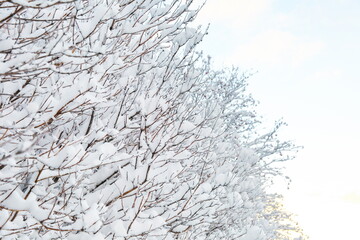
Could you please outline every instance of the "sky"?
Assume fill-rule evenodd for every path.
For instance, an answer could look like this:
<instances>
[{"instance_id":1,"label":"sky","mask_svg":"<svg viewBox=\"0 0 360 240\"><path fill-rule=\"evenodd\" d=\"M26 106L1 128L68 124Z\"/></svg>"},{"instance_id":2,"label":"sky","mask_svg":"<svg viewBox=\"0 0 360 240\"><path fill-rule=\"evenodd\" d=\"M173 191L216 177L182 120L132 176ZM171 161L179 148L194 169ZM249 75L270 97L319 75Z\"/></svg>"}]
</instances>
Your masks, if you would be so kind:
<instances>
[{"instance_id":1,"label":"sky","mask_svg":"<svg viewBox=\"0 0 360 240\"><path fill-rule=\"evenodd\" d=\"M209 33L204 40L201 47L206 53L212 56L215 67L237 66L241 69L257 72L250 80L249 92L259 101L258 112L268 124L282 118L289 125L281 131L281 138L294 140L296 144L304 146L295 160L287 163L286 173L292 180L290 190L284 192L287 209L297 215L297 219L311 240L360 240L360 231L358 225L360 221L360 159L359 155L360 119L360 0L304 0L300 1L288 0L208 0L197 20L200 25L210 23Z\"/></svg>"}]
</instances>

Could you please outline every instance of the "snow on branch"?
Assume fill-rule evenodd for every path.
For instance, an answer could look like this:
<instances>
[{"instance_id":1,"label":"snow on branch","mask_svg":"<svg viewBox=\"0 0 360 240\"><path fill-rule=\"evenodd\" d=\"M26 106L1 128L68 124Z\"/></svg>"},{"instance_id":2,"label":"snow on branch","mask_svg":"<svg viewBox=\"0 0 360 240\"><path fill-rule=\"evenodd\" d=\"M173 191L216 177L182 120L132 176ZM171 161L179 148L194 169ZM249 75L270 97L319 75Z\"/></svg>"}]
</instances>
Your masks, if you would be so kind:
<instances>
[{"instance_id":1,"label":"snow on branch","mask_svg":"<svg viewBox=\"0 0 360 240\"><path fill-rule=\"evenodd\" d=\"M189 26L201 7L189 0L50 0L13 0L0 2L0 231L1 239L242 239L273 239L280 226L269 215L269 197L265 191L266 171L273 169L271 162L285 160L277 154L290 149L290 144L273 141L273 132L259 137L254 130L259 121L253 109L255 102L245 91L247 77L235 71L213 71L206 60L193 49L201 42L206 30Z\"/></svg>"}]
</instances>

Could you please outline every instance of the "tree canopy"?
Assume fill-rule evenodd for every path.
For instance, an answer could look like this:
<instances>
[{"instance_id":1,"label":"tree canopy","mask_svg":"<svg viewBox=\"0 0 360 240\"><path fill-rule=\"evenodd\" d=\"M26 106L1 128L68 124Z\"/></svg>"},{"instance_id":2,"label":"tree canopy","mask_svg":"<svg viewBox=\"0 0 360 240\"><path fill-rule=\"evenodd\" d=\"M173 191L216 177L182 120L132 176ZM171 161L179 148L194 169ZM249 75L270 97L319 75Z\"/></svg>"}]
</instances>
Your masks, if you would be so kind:
<instances>
[{"instance_id":1,"label":"tree canopy","mask_svg":"<svg viewBox=\"0 0 360 240\"><path fill-rule=\"evenodd\" d=\"M258 131L261 123L254 109L256 103L246 91L248 75L240 73L237 69L213 70L209 61L196 51L196 47L203 39L207 29L190 27L201 7L190 0L13 0L0 2L0 236L4 239L185 239L238 239L242 240L295 239L304 236L296 225L288 222L289 215L278 207L278 197L266 191L272 177L281 174L274 163L291 159L295 148L292 143L278 140L276 134L281 123L262 135ZM283 233L291 230L293 235Z\"/></svg>"}]
</instances>

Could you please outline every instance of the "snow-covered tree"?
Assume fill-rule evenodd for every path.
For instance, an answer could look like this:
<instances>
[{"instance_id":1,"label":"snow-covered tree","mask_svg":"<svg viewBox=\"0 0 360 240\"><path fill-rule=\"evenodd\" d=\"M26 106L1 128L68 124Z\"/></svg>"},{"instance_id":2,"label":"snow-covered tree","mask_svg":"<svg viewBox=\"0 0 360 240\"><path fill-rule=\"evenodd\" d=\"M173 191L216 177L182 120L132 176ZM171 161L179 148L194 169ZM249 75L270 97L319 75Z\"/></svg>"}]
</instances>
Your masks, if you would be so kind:
<instances>
[{"instance_id":1,"label":"snow-covered tree","mask_svg":"<svg viewBox=\"0 0 360 240\"><path fill-rule=\"evenodd\" d=\"M0 235L4 239L260 239L277 239L283 225L268 216L278 212L269 207L271 196L264 191L272 176L280 174L273 163L290 159L286 154L294 148L291 143L278 141L275 135L278 127L266 134L257 134L258 118L253 110L255 102L245 91L247 77L234 70L217 72L210 69L210 63L193 50L205 35L205 30L188 26L201 8L188 0L14 0L0 2Z\"/></svg>"}]
</instances>

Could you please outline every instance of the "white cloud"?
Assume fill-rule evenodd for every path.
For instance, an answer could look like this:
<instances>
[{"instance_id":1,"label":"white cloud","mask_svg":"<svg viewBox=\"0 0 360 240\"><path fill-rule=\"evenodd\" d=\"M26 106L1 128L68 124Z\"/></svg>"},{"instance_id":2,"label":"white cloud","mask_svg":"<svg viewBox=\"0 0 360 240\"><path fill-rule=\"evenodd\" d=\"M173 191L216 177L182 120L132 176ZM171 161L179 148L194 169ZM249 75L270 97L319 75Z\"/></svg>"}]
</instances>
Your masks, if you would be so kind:
<instances>
[{"instance_id":1,"label":"white cloud","mask_svg":"<svg viewBox=\"0 0 360 240\"><path fill-rule=\"evenodd\" d=\"M209 22L214 24L210 30L210 34L206 41L216 43L225 41L232 44L235 48L228 51L228 46L222 46L223 51L222 53L212 49L210 52L214 55L220 55L219 59L226 64L234 65L239 65L246 68L252 68L261 69L264 67L298 67L317 54L325 47L321 41L309 38L305 40L304 36L295 35L296 29L289 29L287 25L294 21L293 17L288 13L280 11L274 11L275 4L273 0L258 0L254 1L244 0L208 0L198 17L198 23L207 23Z\"/></svg>"},{"instance_id":2,"label":"white cloud","mask_svg":"<svg viewBox=\"0 0 360 240\"><path fill-rule=\"evenodd\" d=\"M297 67L301 65L306 61L317 54L323 49L324 45L321 41L306 41L290 33L290 32L274 30L267 30L269 31L262 32L252 38L248 39L246 43L242 43L235 52L233 56L230 57L229 61L236 61L241 59L241 64L250 65L254 67L274 67L278 66L287 67Z\"/></svg>"},{"instance_id":3,"label":"white cloud","mask_svg":"<svg viewBox=\"0 0 360 240\"><path fill-rule=\"evenodd\" d=\"M212 22L216 17L216 21L220 21L229 25L236 25L237 28L249 26L268 10L271 5L272 0L258 0L254 1L244 0L208 0L198 17L197 21L204 23Z\"/></svg>"}]
</instances>

